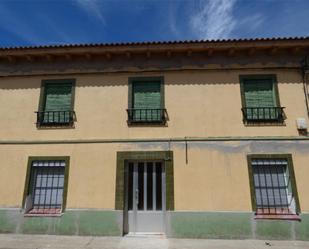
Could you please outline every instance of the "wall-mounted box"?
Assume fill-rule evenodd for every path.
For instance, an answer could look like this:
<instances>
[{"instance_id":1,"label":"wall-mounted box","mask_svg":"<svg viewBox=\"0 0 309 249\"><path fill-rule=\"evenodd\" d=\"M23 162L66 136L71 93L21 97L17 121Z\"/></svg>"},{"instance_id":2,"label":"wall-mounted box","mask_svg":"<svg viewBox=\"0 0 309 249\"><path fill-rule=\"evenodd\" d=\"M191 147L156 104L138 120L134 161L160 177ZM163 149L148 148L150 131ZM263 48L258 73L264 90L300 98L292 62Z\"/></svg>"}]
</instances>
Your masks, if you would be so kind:
<instances>
[{"instance_id":1,"label":"wall-mounted box","mask_svg":"<svg viewBox=\"0 0 309 249\"><path fill-rule=\"evenodd\" d=\"M306 119L304 118L298 118L296 119L297 129L300 130L306 130L308 129L308 125Z\"/></svg>"}]
</instances>

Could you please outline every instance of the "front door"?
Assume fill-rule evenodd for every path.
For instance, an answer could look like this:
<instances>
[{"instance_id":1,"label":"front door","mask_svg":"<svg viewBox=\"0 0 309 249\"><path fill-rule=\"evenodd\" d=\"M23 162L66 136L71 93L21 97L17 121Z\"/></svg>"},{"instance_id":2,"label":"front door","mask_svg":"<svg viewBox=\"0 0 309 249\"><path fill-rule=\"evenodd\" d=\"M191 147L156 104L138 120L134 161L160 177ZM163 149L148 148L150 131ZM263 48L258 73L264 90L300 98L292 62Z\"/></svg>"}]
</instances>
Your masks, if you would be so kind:
<instances>
[{"instance_id":1,"label":"front door","mask_svg":"<svg viewBox=\"0 0 309 249\"><path fill-rule=\"evenodd\" d=\"M165 233L165 212L166 208L165 203L165 169L163 161L135 161L127 163L128 171L128 196L127 200L128 214L128 229L129 233L159 233L157 234Z\"/></svg>"}]
</instances>

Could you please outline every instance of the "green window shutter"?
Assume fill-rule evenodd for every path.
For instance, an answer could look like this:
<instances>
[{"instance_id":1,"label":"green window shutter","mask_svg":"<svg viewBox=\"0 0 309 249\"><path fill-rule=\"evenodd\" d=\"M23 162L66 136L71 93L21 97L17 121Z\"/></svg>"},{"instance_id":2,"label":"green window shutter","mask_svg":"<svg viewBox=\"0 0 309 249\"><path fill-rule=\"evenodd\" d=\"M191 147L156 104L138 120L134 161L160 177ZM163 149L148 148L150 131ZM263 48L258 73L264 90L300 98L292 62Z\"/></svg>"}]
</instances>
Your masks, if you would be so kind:
<instances>
[{"instance_id":1,"label":"green window shutter","mask_svg":"<svg viewBox=\"0 0 309 249\"><path fill-rule=\"evenodd\" d=\"M135 82L133 85L133 108L142 109L160 109L161 107L161 98L160 87L161 83L159 82Z\"/></svg>"},{"instance_id":2,"label":"green window shutter","mask_svg":"<svg viewBox=\"0 0 309 249\"><path fill-rule=\"evenodd\" d=\"M265 120L278 119L278 113L277 109L273 108L267 108L268 107L277 107L276 99L273 81L270 77L270 79L246 79L244 82L244 90L245 104L247 108L247 118L248 120L252 119L257 120L261 119ZM260 108L265 106L266 108Z\"/></svg>"},{"instance_id":3,"label":"green window shutter","mask_svg":"<svg viewBox=\"0 0 309 249\"><path fill-rule=\"evenodd\" d=\"M248 80L245 80L244 84L244 88L245 100L246 107L274 107L276 106L276 102L274 94L273 86L273 82L272 79L264 79L260 80L258 79L250 80L252 79Z\"/></svg>"},{"instance_id":4,"label":"green window shutter","mask_svg":"<svg viewBox=\"0 0 309 249\"><path fill-rule=\"evenodd\" d=\"M66 83L59 84L57 83L49 83L45 85L45 92L43 109L44 113L43 122L48 123L68 123L70 120L70 114L72 102L72 84Z\"/></svg>"},{"instance_id":5,"label":"green window shutter","mask_svg":"<svg viewBox=\"0 0 309 249\"><path fill-rule=\"evenodd\" d=\"M71 110L72 87L72 84L55 84L51 83L53 84L46 84L45 89L45 96L44 111L66 111Z\"/></svg>"},{"instance_id":6,"label":"green window shutter","mask_svg":"<svg viewBox=\"0 0 309 249\"><path fill-rule=\"evenodd\" d=\"M151 82L147 81L148 82L133 82L133 99L132 104L133 109L161 109L161 82L159 81L155 81ZM134 113L134 119L142 121L146 119L154 121L159 121L161 118L161 111L155 111L157 110L149 111L141 111L137 110Z\"/></svg>"}]
</instances>

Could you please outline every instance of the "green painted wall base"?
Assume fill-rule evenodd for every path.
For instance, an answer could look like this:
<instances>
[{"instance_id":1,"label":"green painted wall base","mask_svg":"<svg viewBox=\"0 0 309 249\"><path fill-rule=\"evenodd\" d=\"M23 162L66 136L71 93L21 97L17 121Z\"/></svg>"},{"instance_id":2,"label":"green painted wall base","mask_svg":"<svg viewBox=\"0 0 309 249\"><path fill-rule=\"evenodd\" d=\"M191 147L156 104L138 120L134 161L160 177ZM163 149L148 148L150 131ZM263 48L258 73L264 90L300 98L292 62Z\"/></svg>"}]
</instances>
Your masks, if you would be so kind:
<instances>
[{"instance_id":1,"label":"green painted wall base","mask_svg":"<svg viewBox=\"0 0 309 249\"><path fill-rule=\"evenodd\" d=\"M234 213L235 214L223 213L215 213L193 212L175 212L170 214L170 230L169 232L172 237L185 238L213 238L236 239L243 239L251 237L250 214Z\"/></svg>"},{"instance_id":2,"label":"green painted wall base","mask_svg":"<svg viewBox=\"0 0 309 249\"><path fill-rule=\"evenodd\" d=\"M104 236L108 235L113 236L122 236L122 226L121 213L117 211L80 210L68 210L60 217L24 217L23 213L15 209L0 210L0 233L13 233L36 234L74 235L85 235Z\"/></svg>"},{"instance_id":3,"label":"green painted wall base","mask_svg":"<svg viewBox=\"0 0 309 249\"><path fill-rule=\"evenodd\" d=\"M221 239L258 239L281 240L309 240L309 214L301 214L301 221L273 220L255 220L253 213L211 212L171 212L169 215L169 234L171 237L186 238L198 238Z\"/></svg>"},{"instance_id":4,"label":"green painted wall base","mask_svg":"<svg viewBox=\"0 0 309 249\"><path fill-rule=\"evenodd\" d=\"M169 211L167 214L167 237L186 238L233 239L257 239L280 240L309 240L309 214L301 214L301 221L267 220L255 220L252 213L214 212L191 212ZM79 235L102 236L122 236L122 211L86 210L68 210L60 217L24 217L23 213L17 209L0 209L0 233L48 234L63 235Z\"/></svg>"}]
</instances>

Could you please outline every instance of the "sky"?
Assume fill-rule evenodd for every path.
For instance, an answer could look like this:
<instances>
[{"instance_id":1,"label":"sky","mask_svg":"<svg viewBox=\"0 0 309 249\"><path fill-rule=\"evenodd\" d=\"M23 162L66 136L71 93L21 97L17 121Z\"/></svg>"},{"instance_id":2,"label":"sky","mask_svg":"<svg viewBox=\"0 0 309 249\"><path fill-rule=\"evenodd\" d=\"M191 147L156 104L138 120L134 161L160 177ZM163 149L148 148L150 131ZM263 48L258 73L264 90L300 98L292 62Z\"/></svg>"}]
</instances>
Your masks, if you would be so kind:
<instances>
[{"instance_id":1,"label":"sky","mask_svg":"<svg viewBox=\"0 0 309 249\"><path fill-rule=\"evenodd\" d=\"M309 36L309 0L0 0L0 47L7 47L37 45L75 44L86 43L102 43L179 40L203 40L241 38L279 37L302 36Z\"/></svg>"}]
</instances>

